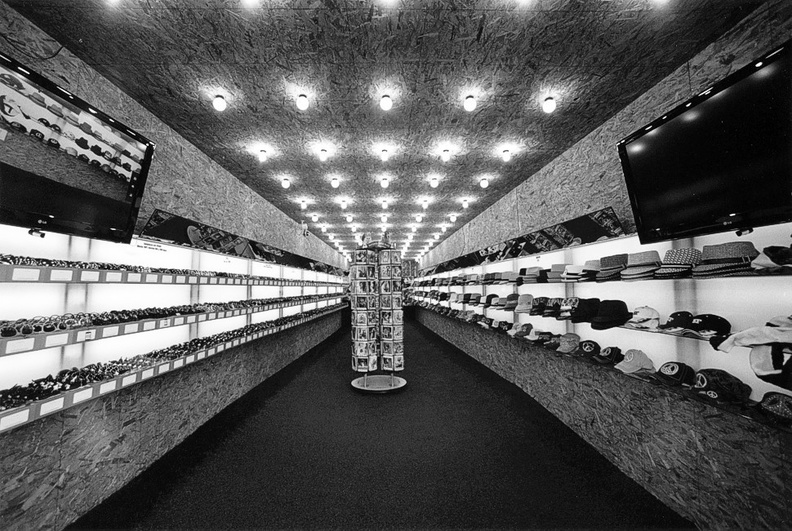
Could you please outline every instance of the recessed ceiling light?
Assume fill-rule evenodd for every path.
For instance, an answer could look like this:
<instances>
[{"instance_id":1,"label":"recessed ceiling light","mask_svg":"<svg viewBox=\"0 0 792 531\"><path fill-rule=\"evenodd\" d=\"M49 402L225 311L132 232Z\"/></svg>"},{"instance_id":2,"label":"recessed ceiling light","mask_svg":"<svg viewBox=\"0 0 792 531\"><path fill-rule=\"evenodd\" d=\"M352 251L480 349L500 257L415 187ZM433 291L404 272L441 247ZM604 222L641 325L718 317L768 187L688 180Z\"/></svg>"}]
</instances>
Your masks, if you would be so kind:
<instances>
[{"instance_id":1,"label":"recessed ceiling light","mask_svg":"<svg viewBox=\"0 0 792 531\"><path fill-rule=\"evenodd\" d=\"M353 215L349 214L346 216L346 220L349 224L350 223L354 220Z\"/></svg>"},{"instance_id":2,"label":"recessed ceiling light","mask_svg":"<svg viewBox=\"0 0 792 531\"><path fill-rule=\"evenodd\" d=\"M438 236L440 235L435 233L433 236L434 240L438 240L440 236Z\"/></svg>"},{"instance_id":3,"label":"recessed ceiling light","mask_svg":"<svg viewBox=\"0 0 792 531\"><path fill-rule=\"evenodd\" d=\"M451 159L451 154L449 149L443 149L441 155L441 159L443 162L447 162Z\"/></svg>"},{"instance_id":4,"label":"recessed ceiling light","mask_svg":"<svg viewBox=\"0 0 792 531\"><path fill-rule=\"evenodd\" d=\"M556 108L556 100L552 97L546 97L542 103L542 110L546 113L553 113Z\"/></svg>"},{"instance_id":5,"label":"recessed ceiling light","mask_svg":"<svg viewBox=\"0 0 792 531\"><path fill-rule=\"evenodd\" d=\"M320 149L318 154L319 160L323 162L327 160L329 156L327 149L323 148L321 149Z\"/></svg>"},{"instance_id":6,"label":"recessed ceiling light","mask_svg":"<svg viewBox=\"0 0 792 531\"><path fill-rule=\"evenodd\" d=\"M319 216L317 214L313 214L311 218L313 223L318 222Z\"/></svg>"},{"instance_id":7,"label":"recessed ceiling light","mask_svg":"<svg viewBox=\"0 0 792 531\"><path fill-rule=\"evenodd\" d=\"M469 203L468 199L463 199L462 203L462 207L465 209L467 209L469 207Z\"/></svg>"},{"instance_id":8,"label":"recessed ceiling light","mask_svg":"<svg viewBox=\"0 0 792 531\"><path fill-rule=\"evenodd\" d=\"M445 233L447 231L447 227L444 225L442 225L441 228L441 232Z\"/></svg>"},{"instance_id":9,"label":"recessed ceiling light","mask_svg":"<svg viewBox=\"0 0 792 531\"><path fill-rule=\"evenodd\" d=\"M262 148L259 152L258 156L259 162L266 162L267 158L267 151L263 149Z\"/></svg>"},{"instance_id":10,"label":"recessed ceiling light","mask_svg":"<svg viewBox=\"0 0 792 531\"><path fill-rule=\"evenodd\" d=\"M387 200L383 200L381 205L383 209L387 209L388 207L388 202Z\"/></svg>"},{"instance_id":11,"label":"recessed ceiling light","mask_svg":"<svg viewBox=\"0 0 792 531\"><path fill-rule=\"evenodd\" d=\"M422 207L425 211L428 207L429 205L429 203L428 199L424 199L422 202Z\"/></svg>"},{"instance_id":12,"label":"recessed ceiling light","mask_svg":"<svg viewBox=\"0 0 792 531\"><path fill-rule=\"evenodd\" d=\"M298 109L303 111L308 109L309 105L309 100L307 95L305 94L299 94L297 98L296 99L296 105Z\"/></svg>"},{"instance_id":13,"label":"recessed ceiling light","mask_svg":"<svg viewBox=\"0 0 792 531\"><path fill-rule=\"evenodd\" d=\"M388 188L389 184L389 180L388 177L382 177L381 181L380 179L380 184L382 188Z\"/></svg>"},{"instance_id":14,"label":"recessed ceiling light","mask_svg":"<svg viewBox=\"0 0 792 531\"><path fill-rule=\"evenodd\" d=\"M382 214L380 217L382 223L386 223L387 221L387 216L386 214Z\"/></svg>"},{"instance_id":15,"label":"recessed ceiling light","mask_svg":"<svg viewBox=\"0 0 792 531\"><path fill-rule=\"evenodd\" d=\"M457 215L455 214L451 214L449 217L451 222L453 223L456 222L457 218Z\"/></svg>"},{"instance_id":16,"label":"recessed ceiling light","mask_svg":"<svg viewBox=\"0 0 792 531\"><path fill-rule=\"evenodd\" d=\"M307 203L304 199L300 201L300 205L302 210L305 210L307 207Z\"/></svg>"},{"instance_id":17,"label":"recessed ceiling light","mask_svg":"<svg viewBox=\"0 0 792 531\"><path fill-rule=\"evenodd\" d=\"M474 95L469 95L465 98L463 106L466 111L471 112L476 109L477 103L476 99Z\"/></svg>"},{"instance_id":18,"label":"recessed ceiling light","mask_svg":"<svg viewBox=\"0 0 792 531\"><path fill-rule=\"evenodd\" d=\"M389 151L386 149L382 149L380 155L381 160L384 162L388 161L390 157Z\"/></svg>"},{"instance_id":19,"label":"recessed ceiling light","mask_svg":"<svg viewBox=\"0 0 792 531\"><path fill-rule=\"evenodd\" d=\"M393 102L389 95L386 94L381 97L380 102L380 106L382 110L388 111L392 108L393 104Z\"/></svg>"},{"instance_id":20,"label":"recessed ceiling light","mask_svg":"<svg viewBox=\"0 0 792 531\"><path fill-rule=\"evenodd\" d=\"M333 234L329 234L328 236L329 240L333 241L334 240L334 236Z\"/></svg>"},{"instance_id":21,"label":"recessed ceiling light","mask_svg":"<svg viewBox=\"0 0 792 531\"><path fill-rule=\"evenodd\" d=\"M340 201L340 205L342 209L346 209L347 207L347 201L344 199L343 199Z\"/></svg>"},{"instance_id":22,"label":"recessed ceiling light","mask_svg":"<svg viewBox=\"0 0 792 531\"><path fill-rule=\"evenodd\" d=\"M430 179L429 183L431 188L437 188L439 184L439 179L435 176L434 176Z\"/></svg>"},{"instance_id":23,"label":"recessed ceiling light","mask_svg":"<svg viewBox=\"0 0 792 531\"><path fill-rule=\"evenodd\" d=\"M354 234L357 230L357 226L356 225L352 225L351 228L351 230Z\"/></svg>"},{"instance_id":24,"label":"recessed ceiling light","mask_svg":"<svg viewBox=\"0 0 792 531\"><path fill-rule=\"evenodd\" d=\"M289 188L291 184L289 179L287 178L283 178L281 181L281 185L284 189L288 189Z\"/></svg>"},{"instance_id":25,"label":"recessed ceiling light","mask_svg":"<svg viewBox=\"0 0 792 531\"><path fill-rule=\"evenodd\" d=\"M415 226L412 226L412 231L414 234L417 230L417 226L413 225ZM412 235L409 236L412 237Z\"/></svg>"},{"instance_id":26,"label":"recessed ceiling light","mask_svg":"<svg viewBox=\"0 0 792 531\"><path fill-rule=\"evenodd\" d=\"M423 218L423 215L419 214L416 214L415 218L418 223L422 222Z\"/></svg>"},{"instance_id":27,"label":"recessed ceiling light","mask_svg":"<svg viewBox=\"0 0 792 531\"><path fill-rule=\"evenodd\" d=\"M504 162L508 162L511 160L512 156L511 151L507 149L504 149L501 155L502 159Z\"/></svg>"},{"instance_id":28,"label":"recessed ceiling light","mask_svg":"<svg viewBox=\"0 0 792 531\"><path fill-rule=\"evenodd\" d=\"M489 182L487 178L482 178L479 183L481 187L482 188L486 188L489 186Z\"/></svg>"},{"instance_id":29,"label":"recessed ceiling light","mask_svg":"<svg viewBox=\"0 0 792 531\"><path fill-rule=\"evenodd\" d=\"M222 95L216 95L213 100L213 106L216 110L220 112L224 111L227 107L227 103L225 99Z\"/></svg>"},{"instance_id":30,"label":"recessed ceiling light","mask_svg":"<svg viewBox=\"0 0 792 531\"><path fill-rule=\"evenodd\" d=\"M338 188L340 184L340 182L338 178L337 177L333 177L331 180L331 184L330 182L332 188Z\"/></svg>"}]
</instances>

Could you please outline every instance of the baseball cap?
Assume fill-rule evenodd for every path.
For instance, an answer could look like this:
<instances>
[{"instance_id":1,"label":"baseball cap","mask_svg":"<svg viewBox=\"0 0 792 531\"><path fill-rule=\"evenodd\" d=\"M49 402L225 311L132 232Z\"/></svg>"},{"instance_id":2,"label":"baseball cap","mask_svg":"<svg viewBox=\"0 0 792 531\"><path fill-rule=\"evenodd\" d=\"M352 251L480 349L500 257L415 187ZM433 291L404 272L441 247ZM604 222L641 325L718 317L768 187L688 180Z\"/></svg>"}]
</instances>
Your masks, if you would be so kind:
<instances>
[{"instance_id":1,"label":"baseball cap","mask_svg":"<svg viewBox=\"0 0 792 531\"><path fill-rule=\"evenodd\" d=\"M792 421L792 396L776 392L767 392L764 396L760 403L761 410L767 412L778 420L787 421L787 422Z\"/></svg>"},{"instance_id":2,"label":"baseball cap","mask_svg":"<svg viewBox=\"0 0 792 531\"><path fill-rule=\"evenodd\" d=\"M692 312L684 311L678 311L680 312L675 312L670 315L666 323L658 326L659 329L667 333L676 334L680 334L689 327L693 318Z\"/></svg>"},{"instance_id":3,"label":"baseball cap","mask_svg":"<svg viewBox=\"0 0 792 531\"><path fill-rule=\"evenodd\" d=\"M525 324L516 323L510 330L508 330L507 334L513 337L519 332L523 331Z\"/></svg>"},{"instance_id":4,"label":"baseball cap","mask_svg":"<svg viewBox=\"0 0 792 531\"><path fill-rule=\"evenodd\" d=\"M643 370L651 370L653 373L655 369L652 361L643 351L635 349L627 350L622 361L615 365L616 369L621 371L626 374L631 374Z\"/></svg>"},{"instance_id":5,"label":"baseball cap","mask_svg":"<svg viewBox=\"0 0 792 531\"><path fill-rule=\"evenodd\" d=\"M640 329L657 329L659 326L659 313L653 308L646 306L642 306L634 309L632 318L624 325L628 327Z\"/></svg>"},{"instance_id":6,"label":"baseball cap","mask_svg":"<svg viewBox=\"0 0 792 531\"><path fill-rule=\"evenodd\" d=\"M479 293L472 293L470 299L469 304L472 305L478 305L480 304L481 294Z\"/></svg>"},{"instance_id":7,"label":"baseball cap","mask_svg":"<svg viewBox=\"0 0 792 531\"><path fill-rule=\"evenodd\" d=\"M607 347L598 354L592 355L592 359L603 365L608 364L615 364L620 362L625 358L618 347Z\"/></svg>"},{"instance_id":8,"label":"baseball cap","mask_svg":"<svg viewBox=\"0 0 792 531\"><path fill-rule=\"evenodd\" d=\"M556 349L558 353L559 352L567 354L574 352L578 348L581 339L579 335L574 333L566 333L560 337L560 346Z\"/></svg>"},{"instance_id":9,"label":"baseball cap","mask_svg":"<svg viewBox=\"0 0 792 531\"><path fill-rule=\"evenodd\" d=\"M598 314L600 302L600 298L593 298L589 299L579 299L578 306L571 311L571 322L574 323L589 322Z\"/></svg>"},{"instance_id":10,"label":"baseball cap","mask_svg":"<svg viewBox=\"0 0 792 531\"><path fill-rule=\"evenodd\" d=\"M548 297L534 297L532 304L532 308L529 314L532 315L542 315L549 301Z\"/></svg>"},{"instance_id":11,"label":"baseball cap","mask_svg":"<svg viewBox=\"0 0 792 531\"><path fill-rule=\"evenodd\" d=\"M625 302L620 300L603 300L600 303L597 315L591 319L591 328L599 330L607 329L623 325L632 317L632 313L628 310Z\"/></svg>"},{"instance_id":12,"label":"baseball cap","mask_svg":"<svg viewBox=\"0 0 792 531\"><path fill-rule=\"evenodd\" d=\"M543 317L555 317L559 316L563 299L561 298L553 298L548 301L542 314Z\"/></svg>"},{"instance_id":13,"label":"baseball cap","mask_svg":"<svg viewBox=\"0 0 792 531\"><path fill-rule=\"evenodd\" d=\"M708 339L713 336L718 335L728 335L731 330L731 325L725 318L712 314L695 315L691 320L691 324L684 330L683 335L690 337L695 337L703 339Z\"/></svg>"},{"instance_id":14,"label":"baseball cap","mask_svg":"<svg viewBox=\"0 0 792 531\"><path fill-rule=\"evenodd\" d=\"M528 313L531 311L533 300L533 296L529 294L523 294L519 295L515 311L518 313Z\"/></svg>"},{"instance_id":15,"label":"baseball cap","mask_svg":"<svg viewBox=\"0 0 792 531\"><path fill-rule=\"evenodd\" d=\"M694 369L687 364L680 362L667 362L660 367L656 374L658 380L672 386L678 386L682 385L691 387L695 384L696 378Z\"/></svg>"},{"instance_id":16,"label":"baseball cap","mask_svg":"<svg viewBox=\"0 0 792 531\"><path fill-rule=\"evenodd\" d=\"M486 297L486 300L483 306L483 307L487 308L492 306L497 303L499 296L494 294L491 294Z\"/></svg>"},{"instance_id":17,"label":"baseball cap","mask_svg":"<svg viewBox=\"0 0 792 531\"><path fill-rule=\"evenodd\" d=\"M591 357L595 356L599 354L601 350L599 344L591 340L586 340L579 343L578 349L573 353L580 356Z\"/></svg>"},{"instance_id":18,"label":"baseball cap","mask_svg":"<svg viewBox=\"0 0 792 531\"><path fill-rule=\"evenodd\" d=\"M518 294L509 294L505 300L504 310L514 310L517 308L519 296Z\"/></svg>"},{"instance_id":19,"label":"baseball cap","mask_svg":"<svg viewBox=\"0 0 792 531\"><path fill-rule=\"evenodd\" d=\"M743 403L747 401L752 390L751 387L743 383L740 379L725 371L718 369L702 369L696 373L696 382L693 389L702 397L722 403Z\"/></svg>"}]
</instances>

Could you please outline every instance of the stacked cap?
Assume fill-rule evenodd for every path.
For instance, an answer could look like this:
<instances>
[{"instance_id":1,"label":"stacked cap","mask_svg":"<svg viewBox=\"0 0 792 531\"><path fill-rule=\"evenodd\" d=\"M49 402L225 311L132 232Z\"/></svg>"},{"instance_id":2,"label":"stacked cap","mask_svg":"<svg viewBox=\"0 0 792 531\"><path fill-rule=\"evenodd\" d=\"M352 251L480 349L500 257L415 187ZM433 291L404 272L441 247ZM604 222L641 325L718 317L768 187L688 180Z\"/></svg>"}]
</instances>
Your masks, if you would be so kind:
<instances>
[{"instance_id":1,"label":"stacked cap","mask_svg":"<svg viewBox=\"0 0 792 531\"><path fill-rule=\"evenodd\" d=\"M546 306L542 315L544 317L559 317L561 310L562 298L553 298L548 301Z\"/></svg>"},{"instance_id":2,"label":"stacked cap","mask_svg":"<svg viewBox=\"0 0 792 531\"><path fill-rule=\"evenodd\" d=\"M620 279L620 272L627 266L628 255L624 253L604 257L600 259L600 270L596 275L596 280L600 282Z\"/></svg>"},{"instance_id":3,"label":"stacked cap","mask_svg":"<svg viewBox=\"0 0 792 531\"><path fill-rule=\"evenodd\" d=\"M559 315L555 318L558 320L570 320L574 311L575 311L579 304L580 299L577 297L570 297L562 300L562 302Z\"/></svg>"},{"instance_id":4,"label":"stacked cap","mask_svg":"<svg viewBox=\"0 0 792 531\"><path fill-rule=\"evenodd\" d=\"M511 283L516 283L519 277L518 273L514 272L503 272L500 280L498 283L504 284Z\"/></svg>"},{"instance_id":5,"label":"stacked cap","mask_svg":"<svg viewBox=\"0 0 792 531\"><path fill-rule=\"evenodd\" d=\"M507 333L513 337L524 337L528 335L531 331L533 327L530 323L525 323L523 324L515 324Z\"/></svg>"},{"instance_id":6,"label":"stacked cap","mask_svg":"<svg viewBox=\"0 0 792 531\"><path fill-rule=\"evenodd\" d=\"M470 299L469 304L475 306L476 306L480 304L480 300L482 295L479 293L472 293Z\"/></svg>"},{"instance_id":7,"label":"stacked cap","mask_svg":"<svg viewBox=\"0 0 792 531\"><path fill-rule=\"evenodd\" d=\"M486 297L486 301L483 305L484 308L488 308L491 307L496 304L499 298L499 296L494 294L491 294Z\"/></svg>"},{"instance_id":8,"label":"stacked cap","mask_svg":"<svg viewBox=\"0 0 792 531\"><path fill-rule=\"evenodd\" d=\"M559 346L556 350L561 353L570 354L577 350L581 340L580 336L574 333L568 333L561 336L559 342Z\"/></svg>"},{"instance_id":9,"label":"stacked cap","mask_svg":"<svg viewBox=\"0 0 792 531\"><path fill-rule=\"evenodd\" d=\"M659 325L659 329L665 333L677 335L682 335L684 332L691 324L693 317L692 313L685 311L679 311L671 314L665 324Z\"/></svg>"},{"instance_id":10,"label":"stacked cap","mask_svg":"<svg viewBox=\"0 0 792 531\"><path fill-rule=\"evenodd\" d=\"M685 386L692 387L695 383L696 379L695 372L690 366L680 362L667 362L660 367L656 374L657 380L672 386Z\"/></svg>"},{"instance_id":11,"label":"stacked cap","mask_svg":"<svg viewBox=\"0 0 792 531\"><path fill-rule=\"evenodd\" d=\"M695 338L707 340L716 335L727 336L731 330L731 325L725 318L711 314L701 314L693 317L689 326L683 331L682 335Z\"/></svg>"},{"instance_id":12,"label":"stacked cap","mask_svg":"<svg viewBox=\"0 0 792 531\"><path fill-rule=\"evenodd\" d=\"M532 308L529 314L532 315L543 315L545 309L549 301L548 297L534 297L532 304Z\"/></svg>"},{"instance_id":13,"label":"stacked cap","mask_svg":"<svg viewBox=\"0 0 792 531\"><path fill-rule=\"evenodd\" d=\"M700 396L723 403L743 403L747 401L752 391L751 387L745 384L736 377L725 371L718 369L701 369L696 375L696 382L694 388Z\"/></svg>"},{"instance_id":14,"label":"stacked cap","mask_svg":"<svg viewBox=\"0 0 792 531\"><path fill-rule=\"evenodd\" d=\"M579 281L592 281L596 280L596 276L598 272L600 272L601 267L600 260L590 260L586 261L583 267L581 276Z\"/></svg>"},{"instance_id":15,"label":"stacked cap","mask_svg":"<svg viewBox=\"0 0 792 531\"><path fill-rule=\"evenodd\" d=\"M567 265L564 271L561 276L562 282L576 282L580 281L583 274L583 266L579 265Z\"/></svg>"},{"instance_id":16,"label":"stacked cap","mask_svg":"<svg viewBox=\"0 0 792 531\"><path fill-rule=\"evenodd\" d=\"M592 298L590 299L579 299L577 307L571 312L571 322L576 323L587 322L591 322L592 319L597 316L599 309L600 299L596 298Z\"/></svg>"},{"instance_id":17,"label":"stacked cap","mask_svg":"<svg viewBox=\"0 0 792 531\"><path fill-rule=\"evenodd\" d=\"M632 313L628 310L625 302L620 300L604 300L600 302L597 315L591 319L591 328L599 330L607 329L623 325L632 317Z\"/></svg>"},{"instance_id":18,"label":"stacked cap","mask_svg":"<svg viewBox=\"0 0 792 531\"><path fill-rule=\"evenodd\" d=\"M618 347L607 347L599 353L590 357L597 362L604 365L609 364L613 365L619 363L625 358Z\"/></svg>"},{"instance_id":19,"label":"stacked cap","mask_svg":"<svg viewBox=\"0 0 792 531\"><path fill-rule=\"evenodd\" d=\"M549 271L547 271L547 282L560 282L562 278L562 275L566 268L568 264L552 264L552 265Z\"/></svg>"},{"instance_id":20,"label":"stacked cap","mask_svg":"<svg viewBox=\"0 0 792 531\"><path fill-rule=\"evenodd\" d=\"M646 306L634 308L633 315L625 325L626 327L647 330L657 330L659 326L659 321L660 317L658 312L653 308Z\"/></svg>"},{"instance_id":21,"label":"stacked cap","mask_svg":"<svg viewBox=\"0 0 792 531\"><path fill-rule=\"evenodd\" d=\"M518 301L520 296L517 294L509 294L505 300L504 310L511 311L516 310L518 305Z\"/></svg>"},{"instance_id":22,"label":"stacked cap","mask_svg":"<svg viewBox=\"0 0 792 531\"><path fill-rule=\"evenodd\" d=\"M627 281L653 278L654 274L661 266L661 260L658 251L646 251L638 253L629 254L626 268L620 272L621 279Z\"/></svg>"},{"instance_id":23,"label":"stacked cap","mask_svg":"<svg viewBox=\"0 0 792 531\"><path fill-rule=\"evenodd\" d=\"M529 294L523 294L519 295L517 305L515 311L518 313L530 313L533 304L533 296Z\"/></svg>"},{"instance_id":24,"label":"stacked cap","mask_svg":"<svg viewBox=\"0 0 792 531\"><path fill-rule=\"evenodd\" d=\"M682 278L690 276L693 268L700 263L703 254L697 248L689 248L673 249L666 251L661 267L654 274L655 278L662 279L667 279Z\"/></svg>"},{"instance_id":25,"label":"stacked cap","mask_svg":"<svg viewBox=\"0 0 792 531\"><path fill-rule=\"evenodd\" d=\"M692 269L693 278L708 278L726 276L738 276L752 273L751 263L759 254L752 242L738 241L715 245L704 245L701 263Z\"/></svg>"},{"instance_id":26,"label":"stacked cap","mask_svg":"<svg viewBox=\"0 0 792 531\"><path fill-rule=\"evenodd\" d=\"M624 354L624 358L622 361L615 365L615 368L626 374L630 374L637 373L641 371L649 371L654 372L655 370L653 363L643 351L635 349L630 349Z\"/></svg>"},{"instance_id":27,"label":"stacked cap","mask_svg":"<svg viewBox=\"0 0 792 531\"><path fill-rule=\"evenodd\" d=\"M523 284L532 283L547 283L547 272L539 267L529 267L527 268L522 268L519 273L518 278L521 279Z\"/></svg>"},{"instance_id":28,"label":"stacked cap","mask_svg":"<svg viewBox=\"0 0 792 531\"><path fill-rule=\"evenodd\" d=\"M470 285L479 283L479 275L477 274L471 274L466 276L465 280L465 284Z\"/></svg>"}]
</instances>

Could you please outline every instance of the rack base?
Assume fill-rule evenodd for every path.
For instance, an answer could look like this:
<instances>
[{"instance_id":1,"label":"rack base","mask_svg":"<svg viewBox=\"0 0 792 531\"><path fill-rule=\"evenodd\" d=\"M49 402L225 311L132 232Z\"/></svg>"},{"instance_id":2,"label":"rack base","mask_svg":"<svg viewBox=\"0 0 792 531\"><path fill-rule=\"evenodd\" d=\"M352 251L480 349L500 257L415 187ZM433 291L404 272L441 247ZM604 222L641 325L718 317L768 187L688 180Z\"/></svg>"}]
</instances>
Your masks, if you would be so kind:
<instances>
[{"instance_id":1,"label":"rack base","mask_svg":"<svg viewBox=\"0 0 792 531\"><path fill-rule=\"evenodd\" d=\"M352 387L359 391L371 393L387 393L399 390L406 386L406 380L400 377L385 375L373 375L371 376L365 376L357 378L351 382Z\"/></svg>"}]
</instances>

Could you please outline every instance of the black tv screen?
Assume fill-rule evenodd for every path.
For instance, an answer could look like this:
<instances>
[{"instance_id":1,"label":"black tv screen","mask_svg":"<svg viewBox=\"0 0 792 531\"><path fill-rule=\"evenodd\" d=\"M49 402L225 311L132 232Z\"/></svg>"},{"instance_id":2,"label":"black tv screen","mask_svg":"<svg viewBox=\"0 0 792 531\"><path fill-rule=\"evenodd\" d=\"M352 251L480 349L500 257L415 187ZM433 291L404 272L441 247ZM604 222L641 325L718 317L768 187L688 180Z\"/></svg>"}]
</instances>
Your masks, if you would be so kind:
<instances>
[{"instance_id":1,"label":"black tv screen","mask_svg":"<svg viewBox=\"0 0 792 531\"><path fill-rule=\"evenodd\" d=\"M790 42L768 53L619 142L618 149L640 240L647 243L792 221L792 59Z\"/></svg>"},{"instance_id":2,"label":"black tv screen","mask_svg":"<svg viewBox=\"0 0 792 531\"><path fill-rule=\"evenodd\" d=\"M0 223L5 224L119 242L129 242L132 236L154 149L153 143L106 114L12 59L0 54Z\"/></svg>"}]
</instances>

